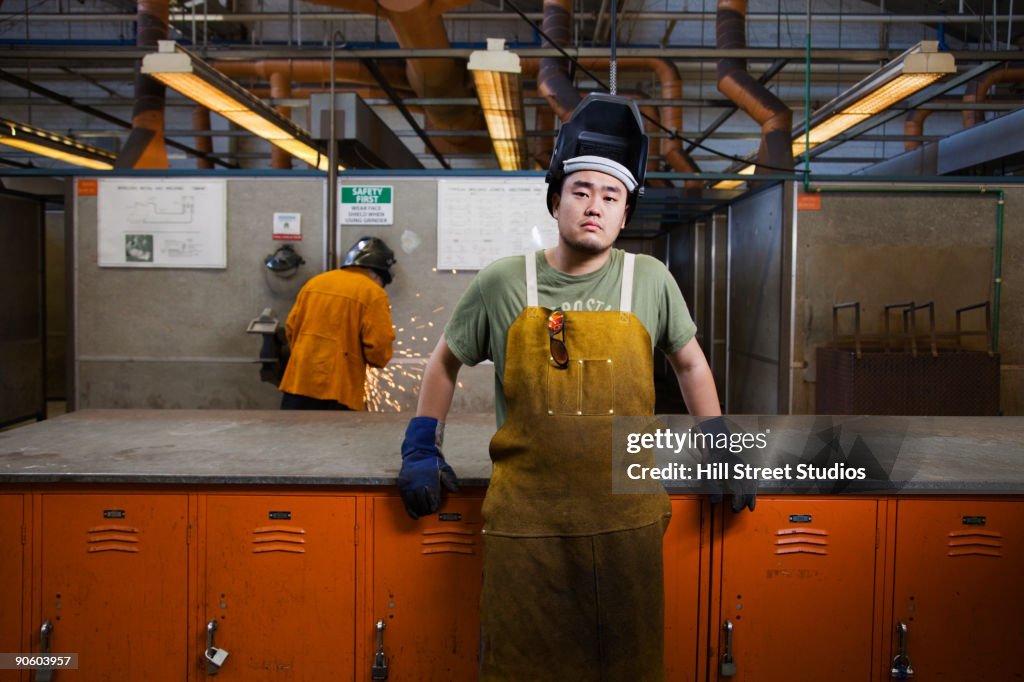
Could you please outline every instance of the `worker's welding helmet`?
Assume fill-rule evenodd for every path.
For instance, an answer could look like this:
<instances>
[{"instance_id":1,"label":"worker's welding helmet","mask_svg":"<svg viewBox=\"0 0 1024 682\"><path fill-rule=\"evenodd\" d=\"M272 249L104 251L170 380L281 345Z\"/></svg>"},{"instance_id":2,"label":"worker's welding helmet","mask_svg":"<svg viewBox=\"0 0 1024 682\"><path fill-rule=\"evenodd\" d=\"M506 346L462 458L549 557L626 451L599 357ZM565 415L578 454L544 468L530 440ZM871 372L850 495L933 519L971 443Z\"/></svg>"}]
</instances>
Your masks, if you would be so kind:
<instances>
[{"instance_id":1,"label":"worker's welding helmet","mask_svg":"<svg viewBox=\"0 0 1024 682\"><path fill-rule=\"evenodd\" d=\"M392 281L392 275L389 268L397 262L393 251L380 238L365 236L357 241L349 250L344 257L341 268L352 267L361 267L371 269L380 276L385 286Z\"/></svg>"},{"instance_id":2,"label":"worker's welding helmet","mask_svg":"<svg viewBox=\"0 0 1024 682\"><path fill-rule=\"evenodd\" d=\"M610 174L622 181L628 190L626 220L630 219L638 199L642 195L648 152L648 138L645 134L640 113L636 103L628 98L601 93L591 93L577 106L569 120L560 128L545 180L548 184L547 204L550 213L553 207L553 195L560 194L565 176L580 170L594 170Z\"/></svg>"}]
</instances>

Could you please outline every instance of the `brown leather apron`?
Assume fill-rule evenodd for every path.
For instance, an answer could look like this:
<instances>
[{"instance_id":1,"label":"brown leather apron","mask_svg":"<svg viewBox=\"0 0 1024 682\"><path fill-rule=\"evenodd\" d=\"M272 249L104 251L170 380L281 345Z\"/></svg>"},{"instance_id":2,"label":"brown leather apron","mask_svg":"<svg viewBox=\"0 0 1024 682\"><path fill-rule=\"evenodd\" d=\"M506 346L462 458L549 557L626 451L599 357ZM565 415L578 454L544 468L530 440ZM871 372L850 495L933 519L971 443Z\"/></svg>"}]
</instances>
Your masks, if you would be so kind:
<instances>
[{"instance_id":1,"label":"brown leather apron","mask_svg":"<svg viewBox=\"0 0 1024 682\"><path fill-rule=\"evenodd\" d=\"M535 261L531 253L527 261L527 306L508 331L504 385L509 414L491 442L492 474L484 505L484 567L481 680L613 680L617 679L656 680L663 679L663 609L661 536L671 510L666 492L655 482L646 494L612 492L612 420L617 416L652 416L654 399L651 340L643 324L630 312L633 256L625 254L620 311L566 311L564 328L570 366L560 370L549 358L548 310L537 305Z\"/></svg>"}]
</instances>

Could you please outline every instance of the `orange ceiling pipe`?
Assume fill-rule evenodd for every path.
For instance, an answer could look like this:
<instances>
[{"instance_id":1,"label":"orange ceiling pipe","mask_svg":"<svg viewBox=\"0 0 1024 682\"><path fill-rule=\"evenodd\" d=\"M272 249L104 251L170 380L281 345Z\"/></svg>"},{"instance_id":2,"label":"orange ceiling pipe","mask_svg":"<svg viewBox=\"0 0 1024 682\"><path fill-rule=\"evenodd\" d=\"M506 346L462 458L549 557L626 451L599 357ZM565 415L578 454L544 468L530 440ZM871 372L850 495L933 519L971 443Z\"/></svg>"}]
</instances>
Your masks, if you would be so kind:
<instances>
[{"instance_id":1,"label":"orange ceiling pipe","mask_svg":"<svg viewBox=\"0 0 1024 682\"><path fill-rule=\"evenodd\" d=\"M211 121L210 110L203 106L194 106L192 113L192 117L193 129L198 132L209 132L211 129ZM196 135L194 138L194 145L197 150L207 155L212 154L213 148L213 143L212 138L208 135ZM213 161L207 157L196 155L196 169L213 169L214 165Z\"/></svg>"},{"instance_id":2,"label":"orange ceiling pipe","mask_svg":"<svg viewBox=\"0 0 1024 682\"><path fill-rule=\"evenodd\" d=\"M561 57L544 57L540 61L537 71L538 89L562 122L566 122L582 100L568 73L568 60ZM572 0L544 0L543 8L542 31L551 41L544 39L543 47L564 47L571 44L571 32Z\"/></svg>"},{"instance_id":3,"label":"orange ceiling pipe","mask_svg":"<svg viewBox=\"0 0 1024 682\"><path fill-rule=\"evenodd\" d=\"M470 0L381 0L378 5L371 0L313 0L319 4L374 15L376 11L387 20L400 46L404 48L449 48L450 44L442 18L443 13L467 4ZM406 71L408 82L420 98L448 98L475 97L465 60L445 58L406 59ZM479 106L444 105L427 107L425 113L427 130L485 130L486 124ZM475 137L447 137L434 139L433 143L441 152L472 153L491 151L491 141L487 138Z\"/></svg>"},{"instance_id":4,"label":"orange ceiling pipe","mask_svg":"<svg viewBox=\"0 0 1024 682\"><path fill-rule=\"evenodd\" d=\"M776 173L793 169L792 141L792 111L777 97L748 73L746 59L726 58L718 61L718 89L759 124L762 129L761 142L757 157L756 173ZM716 46L721 49L746 49L745 28L747 0L718 0L716 22Z\"/></svg>"},{"instance_id":5,"label":"orange ceiling pipe","mask_svg":"<svg viewBox=\"0 0 1024 682\"><path fill-rule=\"evenodd\" d=\"M653 72L659 81L663 100L682 100L682 83L678 70L671 61L659 58L648 58L628 57L616 59L617 67L622 70ZM557 115L565 122L573 111L564 109L573 100L563 85L568 82L578 103L581 99L565 73L564 77L548 66L547 77L549 95L545 95ZM676 172L699 173L700 169L683 148L681 139L663 138L660 144L660 153L668 165ZM660 106L656 117L665 129L678 132L682 127L683 110L681 106ZM545 59L522 59L521 63L524 75L537 73L539 89L542 78L539 74L544 67ZM579 62L582 67L592 71L609 68L610 58L580 58ZM703 183L698 180L686 180L683 186L687 188L687 196L698 196L702 193ZM563 8L558 8L555 12L561 12Z\"/></svg>"},{"instance_id":6,"label":"orange ceiling pipe","mask_svg":"<svg viewBox=\"0 0 1024 682\"><path fill-rule=\"evenodd\" d=\"M924 126L925 121L932 112L932 110L924 109L916 109L907 113L904 124L904 134L908 136L919 136L923 134ZM919 140L905 140L904 145L905 151L911 151L922 146L923 143Z\"/></svg>"},{"instance_id":7,"label":"orange ceiling pipe","mask_svg":"<svg viewBox=\"0 0 1024 682\"><path fill-rule=\"evenodd\" d=\"M276 99L284 99L291 97L291 80L284 71L274 71L270 75L271 96ZM271 145L271 169L283 169L290 170L292 166L292 155L288 152L275 145ZM291 120L291 107L281 105L274 109L287 120Z\"/></svg>"},{"instance_id":8,"label":"orange ceiling pipe","mask_svg":"<svg viewBox=\"0 0 1024 682\"><path fill-rule=\"evenodd\" d=\"M114 167L118 169L164 169L169 168L164 135L165 86L137 70L135 77L135 102L132 115L132 128L126 141L119 153ZM140 0L137 4L137 47L154 49L158 40L168 39L169 0Z\"/></svg>"},{"instance_id":9,"label":"orange ceiling pipe","mask_svg":"<svg viewBox=\"0 0 1024 682\"><path fill-rule=\"evenodd\" d=\"M991 71L971 81L967 84L963 99L963 103L981 103L987 99L988 91L997 84L1005 82L1024 82L1024 70L1019 63L1005 63L1002 69ZM964 127L968 128L985 121L983 111L965 109L962 113Z\"/></svg>"},{"instance_id":10,"label":"orange ceiling pipe","mask_svg":"<svg viewBox=\"0 0 1024 682\"><path fill-rule=\"evenodd\" d=\"M532 159L537 167L544 169L548 167L554 146L554 137L545 135L534 137ZM555 131L555 113L550 107L535 107L534 131ZM538 93L529 93L529 96L536 96Z\"/></svg>"}]
</instances>

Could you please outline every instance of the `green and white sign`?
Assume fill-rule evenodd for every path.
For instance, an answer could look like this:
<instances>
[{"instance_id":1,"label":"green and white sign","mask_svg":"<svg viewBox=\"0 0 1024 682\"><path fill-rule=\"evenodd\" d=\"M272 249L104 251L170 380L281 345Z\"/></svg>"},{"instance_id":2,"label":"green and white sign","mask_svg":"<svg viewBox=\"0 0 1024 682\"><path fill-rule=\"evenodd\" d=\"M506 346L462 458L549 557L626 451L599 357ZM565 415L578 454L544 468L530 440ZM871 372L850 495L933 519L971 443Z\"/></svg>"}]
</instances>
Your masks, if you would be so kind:
<instances>
[{"instance_id":1,"label":"green and white sign","mask_svg":"<svg viewBox=\"0 0 1024 682\"><path fill-rule=\"evenodd\" d=\"M340 220L341 224L354 225L392 225L394 221L394 195L392 186L342 186L341 191Z\"/></svg>"}]
</instances>

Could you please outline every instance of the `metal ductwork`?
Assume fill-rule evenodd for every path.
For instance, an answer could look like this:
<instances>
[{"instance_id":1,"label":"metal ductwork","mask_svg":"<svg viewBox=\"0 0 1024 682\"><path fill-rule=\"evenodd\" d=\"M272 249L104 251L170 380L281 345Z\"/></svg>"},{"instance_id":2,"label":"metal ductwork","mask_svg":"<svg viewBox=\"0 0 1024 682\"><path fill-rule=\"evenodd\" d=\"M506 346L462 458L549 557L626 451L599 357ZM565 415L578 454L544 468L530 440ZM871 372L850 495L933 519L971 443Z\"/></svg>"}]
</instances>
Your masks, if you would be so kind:
<instances>
[{"instance_id":1,"label":"metal ductwork","mask_svg":"<svg viewBox=\"0 0 1024 682\"><path fill-rule=\"evenodd\" d=\"M981 103L987 99L988 91L997 84L1007 82L1024 82L1024 62L1005 63L1002 69L991 71L971 81L967 84L963 98L963 103ZM965 109L962 114L964 128L969 128L985 121L984 112L979 110Z\"/></svg>"},{"instance_id":2,"label":"metal ductwork","mask_svg":"<svg viewBox=\"0 0 1024 682\"><path fill-rule=\"evenodd\" d=\"M757 157L756 173L774 173L790 171L793 167L792 142L792 111L777 97L748 73L746 59L726 58L718 61L718 89L761 126L761 142ZM718 0L716 19L716 46L720 49L738 50L746 48L745 31L747 4L746 0Z\"/></svg>"},{"instance_id":3,"label":"metal ductwork","mask_svg":"<svg viewBox=\"0 0 1024 682\"><path fill-rule=\"evenodd\" d=\"M194 143L196 150L207 156L196 156L196 169L214 169L214 163L209 157L213 150L213 141L211 136L207 135L197 135L194 139ZM193 107L192 117L193 127L196 132L209 132L211 129L211 113L209 109L200 105Z\"/></svg>"},{"instance_id":4,"label":"metal ductwork","mask_svg":"<svg viewBox=\"0 0 1024 682\"><path fill-rule=\"evenodd\" d=\"M568 60L561 57L545 57L540 60L538 72L538 90L547 100L549 105L562 122L568 121L572 113L582 100L568 73ZM553 43L545 39L543 43L544 47L564 47L569 45L571 40L572 0L544 0L542 27L543 33L550 38Z\"/></svg>"},{"instance_id":5,"label":"metal ductwork","mask_svg":"<svg viewBox=\"0 0 1024 682\"><path fill-rule=\"evenodd\" d=\"M128 138L118 155L115 169L168 169L168 161L164 137L165 101L165 86L137 70L135 76L135 102L132 115L132 128ZM158 40L165 40L168 36L169 11L168 0L139 0L137 7L137 47L155 49Z\"/></svg>"},{"instance_id":6,"label":"metal ductwork","mask_svg":"<svg viewBox=\"0 0 1024 682\"><path fill-rule=\"evenodd\" d=\"M378 14L387 20L400 46L404 48L451 48L442 17L443 13L467 4L469 0L381 0L376 4L368 0L312 0L320 4L373 15ZM420 98L463 98L475 96L464 60L445 58L406 59L406 72L409 84ZM441 105L424 108L427 130L480 130L487 129L483 114L478 106ZM434 139L433 143L441 152L462 153L491 152L491 142L488 138L454 136Z\"/></svg>"},{"instance_id":7,"label":"metal ductwork","mask_svg":"<svg viewBox=\"0 0 1024 682\"><path fill-rule=\"evenodd\" d=\"M557 116L565 123L582 99L569 77L566 58L541 58L538 68L532 59L529 67L537 69L538 90L542 93ZM677 68L669 60L654 58L617 58L617 68L650 70L657 76L661 87L661 98L667 100L680 100L682 96L682 82ZM542 28L544 34L561 47L569 46L572 15L572 0L544 0L544 10ZM667 164L676 172L699 173L699 169L683 148L680 139L668 138L661 141L660 152ZM657 116L664 129L676 132L682 129L682 106L661 106ZM589 70L610 67L610 58L584 58L578 60L581 66ZM703 184L698 180L687 180L684 184L687 196L701 196ZM545 46L552 45L545 40Z\"/></svg>"},{"instance_id":8,"label":"metal ductwork","mask_svg":"<svg viewBox=\"0 0 1024 682\"><path fill-rule=\"evenodd\" d=\"M422 165L414 154L379 116L355 92L335 93L335 133L337 137L339 161L346 168L369 169L423 169ZM310 109L311 135L329 146L331 101L329 92L310 95Z\"/></svg>"}]
</instances>

